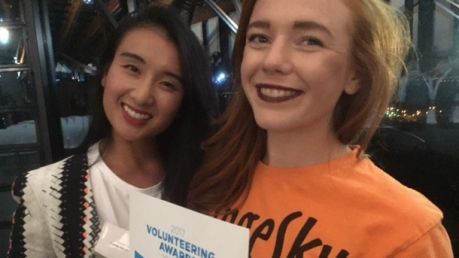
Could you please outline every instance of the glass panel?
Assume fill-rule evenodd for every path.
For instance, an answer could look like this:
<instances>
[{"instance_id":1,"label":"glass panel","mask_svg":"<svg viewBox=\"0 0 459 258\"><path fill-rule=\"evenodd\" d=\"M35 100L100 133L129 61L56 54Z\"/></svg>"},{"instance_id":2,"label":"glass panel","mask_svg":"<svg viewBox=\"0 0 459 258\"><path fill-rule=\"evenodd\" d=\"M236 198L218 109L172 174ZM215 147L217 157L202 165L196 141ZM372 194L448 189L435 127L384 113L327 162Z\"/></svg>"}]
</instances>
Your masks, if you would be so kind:
<instances>
[{"instance_id":1,"label":"glass panel","mask_svg":"<svg viewBox=\"0 0 459 258\"><path fill-rule=\"evenodd\" d=\"M0 203L2 203L2 209L0 209L0 221L9 221L11 218L14 211L17 206L16 202L12 199L11 194L9 191L7 192L0 192Z\"/></svg>"},{"instance_id":2,"label":"glass panel","mask_svg":"<svg viewBox=\"0 0 459 258\"><path fill-rule=\"evenodd\" d=\"M0 65L25 64L26 62L26 47L24 37L23 28L19 27L2 27L0 24Z\"/></svg>"},{"instance_id":3,"label":"glass panel","mask_svg":"<svg viewBox=\"0 0 459 258\"><path fill-rule=\"evenodd\" d=\"M70 116L66 117L61 117L61 125L63 133L64 143L64 149L73 149L79 147L83 141L89 129L89 124L90 120L89 116Z\"/></svg>"},{"instance_id":4,"label":"glass panel","mask_svg":"<svg viewBox=\"0 0 459 258\"><path fill-rule=\"evenodd\" d=\"M454 248L454 253L459 253L459 219L457 215L459 199L458 187L459 183L459 21L457 1L442 0L430 1L415 1L393 0L390 2L406 12L412 26L412 37L416 46L407 59L407 65L408 71L401 78L398 91L394 102L387 111L384 123L370 146L369 152L375 161L389 173L404 184L419 191L425 195L443 211L444 217L443 224L447 229Z\"/></svg>"},{"instance_id":5,"label":"glass panel","mask_svg":"<svg viewBox=\"0 0 459 258\"><path fill-rule=\"evenodd\" d=\"M59 108L60 118L63 137L64 149L70 152L80 146L82 142L87 134L89 128L88 103L89 92L94 82L93 77L89 70L82 70L61 61L57 63L56 69L57 81L56 89ZM96 69L93 65L88 65L87 68Z\"/></svg>"},{"instance_id":6,"label":"glass panel","mask_svg":"<svg viewBox=\"0 0 459 258\"><path fill-rule=\"evenodd\" d=\"M16 176L23 172L37 168L41 165L41 159L39 151L23 151L25 152L9 153L4 153L0 154L0 186L10 185ZM3 190L0 194L0 201L1 205L0 212L0 254L5 254L8 242L9 234L9 228L7 222L11 221L12 214L17 206L16 202L12 199L10 191L3 191L6 189L1 189Z\"/></svg>"},{"instance_id":7,"label":"glass panel","mask_svg":"<svg viewBox=\"0 0 459 258\"><path fill-rule=\"evenodd\" d=\"M30 72L26 71L16 71L14 72L0 72L0 108L23 107L30 107L33 102L33 98Z\"/></svg>"},{"instance_id":8,"label":"glass panel","mask_svg":"<svg viewBox=\"0 0 459 258\"><path fill-rule=\"evenodd\" d=\"M6 230L0 229L0 254L6 254L8 246L9 237L10 231L9 229Z\"/></svg>"},{"instance_id":9,"label":"glass panel","mask_svg":"<svg viewBox=\"0 0 459 258\"><path fill-rule=\"evenodd\" d=\"M0 22L17 22L21 21L21 15L20 5L21 1L15 0L0 0Z\"/></svg>"},{"instance_id":10,"label":"glass panel","mask_svg":"<svg viewBox=\"0 0 459 258\"><path fill-rule=\"evenodd\" d=\"M36 126L36 122L34 118L34 114L30 111L0 111L0 145L23 144L37 143Z\"/></svg>"},{"instance_id":11,"label":"glass panel","mask_svg":"<svg viewBox=\"0 0 459 258\"><path fill-rule=\"evenodd\" d=\"M435 115L436 121L438 125L444 128L452 127L459 124L459 58L458 58L455 70L451 69L449 73L443 78L438 82L438 89L434 100L435 106Z\"/></svg>"},{"instance_id":12,"label":"glass panel","mask_svg":"<svg viewBox=\"0 0 459 258\"><path fill-rule=\"evenodd\" d=\"M39 152L31 151L26 152L10 153L4 153L0 154L0 185L11 184L15 177L21 173L40 167L41 163L41 158Z\"/></svg>"},{"instance_id":13,"label":"glass panel","mask_svg":"<svg viewBox=\"0 0 459 258\"><path fill-rule=\"evenodd\" d=\"M0 250L1 258L6 253L8 246L8 242L10 231L11 225L7 222L11 222L12 215L14 211L17 206L16 202L12 199L10 191L6 192L0 192L0 202L2 205L0 211Z\"/></svg>"}]
</instances>

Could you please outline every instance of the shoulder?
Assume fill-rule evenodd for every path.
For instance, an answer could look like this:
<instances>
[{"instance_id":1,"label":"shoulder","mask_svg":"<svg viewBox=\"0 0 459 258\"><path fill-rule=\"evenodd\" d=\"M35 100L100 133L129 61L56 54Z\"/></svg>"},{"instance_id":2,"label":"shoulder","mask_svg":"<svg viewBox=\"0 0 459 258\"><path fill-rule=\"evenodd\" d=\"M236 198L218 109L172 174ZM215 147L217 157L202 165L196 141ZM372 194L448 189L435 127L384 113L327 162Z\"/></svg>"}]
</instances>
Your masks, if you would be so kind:
<instances>
[{"instance_id":1,"label":"shoulder","mask_svg":"<svg viewBox=\"0 0 459 258\"><path fill-rule=\"evenodd\" d=\"M29 187L36 185L41 185L42 183L49 182L53 175L57 174L61 171L66 159L32 170L26 172L21 174L14 180L12 188L13 195L17 196L21 196L23 192L24 188Z\"/></svg>"},{"instance_id":2,"label":"shoulder","mask_svg":"<svg viewBox=\"0 0 459 258\"><path fill-rule=\"evenodd\" d=\"M440 209L419 192L404 185L376 166L373 162L368 159L364 159L359 162L354 171L359 180L360 184L365 186L365 194L361 201L371 203L371 207L367 207L367 214L372 217L371 224L381 229L381 232L387 232L388 235L393 235L389 241L397 241L400 248L409 245L434 228L441 224L443 215Z\"/></svg>"},{"instance_id":3,"label":"shoulder","mask_svg":"<svg viewBox=\"0 0 459 258\"><path fill-rule=\"evenodd\" d=\"M454 256L452 250L451 242L445 229L441 224L437 224L431 229L423 235L416 239L410 242L394 251L391 255L393 257L408 257L434 257L451 258Z\"/></svg>"},{"instance_id":4,"label":"shoulder","mask_svg":"<svg viewBox=\"0 0 459 258\"><path fill-rule=\"evenodd\" d=\"M420 213L425 215L425 217L419 219L422 221L427 220L432 220L431 223L433 224L442 218L442 212L430 201L421 193L404 185L375 165L372 161L366 158L364 160L360 161L356 167L355 171L361 183L365 185L369 198L373 198L376 204L383 206L389 212L394 216L420 217Z\"/></svg>"},{"instance_id":5,"label":"shoulder","mask_svg":"<svg viewBox=\"0 0 459 258\"><path fill-rule=\"evenodd\" d=\"M34 192L36 195L42 192L46 192L53 184L56 180L60 179L67 169L69 161L76 159L80 156L87 156L85 155L73 155L66 158L51 164L34 169L21 174L14 181L12 187L12 192L14 197L19 198L23 196L27 192Z\"/></svg>"}]
</instances>

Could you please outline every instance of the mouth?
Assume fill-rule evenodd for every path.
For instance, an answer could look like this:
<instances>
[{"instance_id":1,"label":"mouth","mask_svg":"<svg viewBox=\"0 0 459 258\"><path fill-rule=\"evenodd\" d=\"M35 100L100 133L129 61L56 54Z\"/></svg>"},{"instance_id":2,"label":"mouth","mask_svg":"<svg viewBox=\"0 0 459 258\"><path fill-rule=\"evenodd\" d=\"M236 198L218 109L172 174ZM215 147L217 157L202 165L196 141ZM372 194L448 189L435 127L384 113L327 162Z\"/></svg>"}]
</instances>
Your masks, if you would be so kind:
<instances>
[{"instance_id":1,"label":"mouth","mask_svg":"<svg viewBox=\"0 0 459 258\"><path fill-rule=\"evenodd\" d=\"M267 102L274 103L278 103L290 100L295 98L303 94L305 92L304 91L286 87L276 85L264 84L256 84L257 92L258 95L260 99Z\"/></svg>"},{"instance_id":2,"label":"mouth","mask_svg":"<svg viewBox=\"0 0 459 258\"><path fill-rule=\"evenodd\" d=\"M126 104L122 103L122 107L125 112L124 113L125 118L129 121L128 122L132 123L136 125L139 125L144 123L148 120L152 118L152 115L148 113L135 109L132 107Z\"/></svg>"}]
</instances>

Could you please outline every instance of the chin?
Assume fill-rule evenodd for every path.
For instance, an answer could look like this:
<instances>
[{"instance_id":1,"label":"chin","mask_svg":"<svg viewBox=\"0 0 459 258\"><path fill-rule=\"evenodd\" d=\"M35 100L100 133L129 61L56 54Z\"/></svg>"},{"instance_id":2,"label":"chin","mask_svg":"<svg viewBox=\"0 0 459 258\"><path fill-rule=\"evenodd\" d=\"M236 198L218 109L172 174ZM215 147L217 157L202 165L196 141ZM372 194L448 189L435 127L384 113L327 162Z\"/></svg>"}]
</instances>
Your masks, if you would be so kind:
<instances>
[{"instance_id":1,"label":"chin","mask_svg":"<svg viewBox=\"0 0 459 258\"><path fill-rule=\"evenodd\" d=\"M290 131L293 126L294 128L294 123L291 123L294 121L285 121L285 119L277 119L274 117L270 117L272 118L255 118L257 125L261 128L267 131L280 132L286 132Z\"/></svg>"}]
</instances>

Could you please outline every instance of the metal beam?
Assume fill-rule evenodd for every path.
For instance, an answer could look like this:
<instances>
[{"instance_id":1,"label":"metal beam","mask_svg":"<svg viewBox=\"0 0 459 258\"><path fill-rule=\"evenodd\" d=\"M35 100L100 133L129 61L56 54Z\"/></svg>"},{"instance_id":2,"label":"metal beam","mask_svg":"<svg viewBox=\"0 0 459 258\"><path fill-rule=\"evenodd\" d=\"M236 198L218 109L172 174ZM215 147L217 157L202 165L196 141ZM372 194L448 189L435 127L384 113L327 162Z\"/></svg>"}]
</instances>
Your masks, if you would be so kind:
<instances>
[{"instance_id":1,"label":"metal beam","mask_svg":"<svg viewBox=\"0 0 459 258\"><path fill-rule=\"evenodd\" d=\"M414 0L405 0L405 14L409 22L410 32L411 38L413 35L413 22L414 4Z\"/></svg>"},{"instance_id":2,"label":"metal beam","mask_svg":"<svg viewBox=\"0 0 459 258\"><path fill-rule=\"evenodd\" d=\"M439 7L445 11L449 14L453 16L454 18L459 19L459 15L458 15L452 10L441 3L437 1L435 1L435 4ZM456 4L456 7L459 8L459 7L457 7L458 5Z\"/></svg>"},{"instance_id":3,"label":"metal beam","mask_svg":"<svg viewBox=\"0 0 459 258\"><path fill-rule=\"evenodd\" d=\"M56 98L54 88L54 83L48 74L48 70L53 69L50 65L49 52L48 54L49 39L45 33L42 17L48 17L47 10L42 7L47 4L46 0L37 1L33 0L27 0L25 5L24 14L27 30L29 37L28 43L30 55L28 61L33 72L32 80L35 88L37 123L36 129L37 139L40 144L42 153L41 154L44 159L45 164L61 159L63 154L62 131L58 111L55 105Z\"/></svg>"},{"instance_id":4,"label":"metal beam","mask_svg":"<svg viewBox=\"0 0 459 258\"><path fill-rule=\"evenodd\" d=\"M59 42L59 52L63 51L64 48L70 32L75 25L82 7L84 2L80 1L72 1L68 11L67 10L66 19L62 28L59 34L60 35Z\"/></svg>"},{"instance_id":5,"label":"metal beam","mask_svg":"<svg viewBox=\"0 0 459 258\"><path fill-rule=\"evenodd\" d=\"M239 16L241 12L242 8L241 5L241 1L239 0L232 0L234 6L238 15Z\"/></svg>"},{"instance_id":6,"label":"metal beam","mask_svg":"<svg viewBox=\"0 0 459 258\"><path fill-rule=\"evenodd\" d=\"M107 19L109 22L113 30L117 28L118 26L118 24L105 4L102 0L95 0L95 4L96 3L98 8Z\"/></svg>"},{"instance_id":7,"label":"metal beam","mask_svg":"<svg viewBox=\"0 0 459 258\"><path fill-rule=\"evenodd\" d=\"M428 71L432 69L434 64L433 60L434 24L434 20L435 4L433 0L423 0L419 2L419 12L418 35L418 49L421 54L421 60L420 64L422 72Z\"/></svg>"},{"instance_id":8,"label":"metal beam","mask_svg":"<svg viewBox=\"0 0 459 258\"><path fill-rule=\"evenodd\" d=\"M217 15L229 28L231 32L236 33L238 28L238 26L218 5L212 0L204 0L204 1Z\"/></svg>"}]
</instances>

